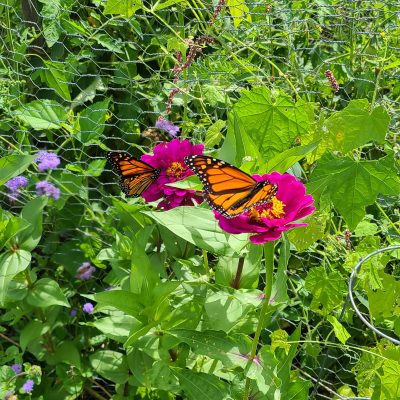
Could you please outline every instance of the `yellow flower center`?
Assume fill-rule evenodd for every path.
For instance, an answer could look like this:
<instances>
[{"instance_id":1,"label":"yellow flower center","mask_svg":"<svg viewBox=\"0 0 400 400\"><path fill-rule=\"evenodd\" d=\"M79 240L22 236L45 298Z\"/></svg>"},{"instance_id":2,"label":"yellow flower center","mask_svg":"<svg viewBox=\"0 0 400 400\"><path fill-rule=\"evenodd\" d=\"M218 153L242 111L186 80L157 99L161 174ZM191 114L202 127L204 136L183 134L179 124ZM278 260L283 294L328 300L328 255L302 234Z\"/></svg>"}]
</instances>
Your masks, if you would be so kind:
<instances>
[{"instance_id":1,"label":"yellow flower center","mask_svg":"<svg viewBox=\"0 0 400 400\"><path fill-rule=\"evenodd\" d=\"M166 170L168 176L172 176L176 178L180 178L181 177L183 172L185 169L183 165L179 162L172 162L172 164L168 167L167 172Z\"/></svg>"},{"instance_id":2,"label":"yellow flower center","mask_svg":"<svg viewBox=\"0 0 400 400\"><path fill-rule=\"evenodd\" d=\"M257 210L256 208L250 209L248 212L248 216L251 221L256 223L260 223L262 218L266 218L271 220L274 219L279 219L285 216L285 212L284 209L286 205L275 197L274 196L270 202L263 206L261 210Z\"/></svg>"}]
</instances>

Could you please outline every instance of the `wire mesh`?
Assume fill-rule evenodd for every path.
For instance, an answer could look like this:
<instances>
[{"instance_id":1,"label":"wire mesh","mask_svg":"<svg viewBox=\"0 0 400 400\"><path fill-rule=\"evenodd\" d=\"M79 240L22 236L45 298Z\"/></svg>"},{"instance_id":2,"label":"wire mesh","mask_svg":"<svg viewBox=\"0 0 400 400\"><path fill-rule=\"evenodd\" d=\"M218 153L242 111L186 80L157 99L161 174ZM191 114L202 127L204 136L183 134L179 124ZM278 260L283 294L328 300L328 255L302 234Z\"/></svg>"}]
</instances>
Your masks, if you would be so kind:
<instances>
[{"instance_id":1,"label":"wire mesh","mask_svg":"<svg viewBox=\"0 0 400 400\"><path fill-rule=\"evenodd\" d=\"M226 2L194 1L177 3L156 13L140 10L128 17L106 13L103 1L64 1L0 0L0 101L1 157L17 151L33 153L39 150L56 151L62 162L54 177L61 177L68 192L69 214L57 211L48 217L41 246L44 253L53 253L54 263L73 252L84 260L91 244L93 252L110 239L102 228L104 214L111 202L110 193L118 197L119 191L108 165L102 164L106 149L125 150L137 156L165 138L154 128L158 118L165 114L170 89L177 89L168 118L181 127L183 136L201 138L209 126L218 119L224 120L243 89L259 85L282 90L292 95L296 92L318 107L321 118L335 110L343 108L351 99L367 97L385 106L391 117L388 137L394 144L398 140L400 93L400 65L391 64L391 54L399 53L399 27L400 3L395 1L270 1L248 2L244 17L249 22L236 25ZM345 385L357 392L354 368L363 350L356 341L365 329L361 324L352 323L347 309L344 323L355 339L342 346L329 334L330 328L320 322L320 317L306 310L300 320L308 326L296 365L301 374L315 383L312 399L340 398L366 399L370 397L347 397L338 395L338 389ZM176 78L171 69L179 63L177 49L185 56L191 40L208 34L215 40L204 45L192 64ZM27 115L46 114L48 102L58 105L58 113L47 118L48 127L57 126L54 131L26 128ZM19 210L35 190L32 184L17 200L10 201L3 191L1 204L4 209ZM340 83L340 92L326 97L333 91L324 73L331 69ZM305 269L324 262L317 252L310 251ZM298 288L292 287L293 296L303 283L301 269L289 275ZM280 324L296 325L289 313L281 319ZM79 137L74 126L93 126ZM98 173L87 170L92 162L99 162ZM389 206L390 217L398 218L398 210ZM155 2L143 2L147 10L154 10ZM383 208L387 199L380 199ZM94 213L86 211L90 205Z\"/></svg>"}]
</instances>

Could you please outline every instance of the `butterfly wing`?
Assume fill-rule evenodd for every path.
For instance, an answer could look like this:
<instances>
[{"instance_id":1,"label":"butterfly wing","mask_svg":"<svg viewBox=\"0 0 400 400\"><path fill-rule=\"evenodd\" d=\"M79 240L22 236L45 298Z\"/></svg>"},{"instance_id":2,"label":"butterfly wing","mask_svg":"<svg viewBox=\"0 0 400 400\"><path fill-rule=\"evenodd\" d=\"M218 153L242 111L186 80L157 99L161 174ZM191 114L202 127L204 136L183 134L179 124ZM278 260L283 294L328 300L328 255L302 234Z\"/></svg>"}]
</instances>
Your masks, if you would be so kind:
<instances>
[{"instance_id":1,"label":"butterfly wing","mask_svg":"<svg viewBox=\"0 0 400 400\"><path fill-rule=\"evenodd\" d=\"M268 203L276 193L276 186L271 184L267 181L257 182L251 176L237 168L223 161L206 156L190 156L185 158L185 163L200 179L204 187L205 198L211 207L227 218L233 218L256 206Z\"/></svg>"},{"instance_id":2,"label":"butterfly wing","mask_svg":"<svg viewBox=\"0 0 400 400\"><path fill-rule=\"evenodd\" d=\"M114 170L120 177L120 185L121 189L126 195L136 197L140 196L152 183L159 176L160 172L159 168L154 168L148 164L140 160L135 159L127 153L123 152L109 152L106 157L112 165Z\"/></svg>"}]
</instances>

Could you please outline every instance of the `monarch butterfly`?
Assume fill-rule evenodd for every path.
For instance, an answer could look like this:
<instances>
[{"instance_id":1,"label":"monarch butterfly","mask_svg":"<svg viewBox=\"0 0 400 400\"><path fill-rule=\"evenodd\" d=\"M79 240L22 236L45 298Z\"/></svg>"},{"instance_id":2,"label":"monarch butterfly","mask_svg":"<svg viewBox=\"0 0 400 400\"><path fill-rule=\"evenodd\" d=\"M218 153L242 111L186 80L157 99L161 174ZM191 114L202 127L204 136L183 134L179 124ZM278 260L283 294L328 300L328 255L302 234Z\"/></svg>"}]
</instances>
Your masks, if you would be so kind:
<instances>
[{"instance_id":1,"label":"monarch butterfly","mask_svg":"<svg viewBox=\"0 0 400 400\"><path fill-rule=\"evenodd\" d=\"M160 174L160 169L154 168L148 164L140 160L134 158L126 152L108 152L106 156L112 165L114 170L120 177L120 185L121 189L127 196L138 197L157 179Z\"/></svg>"},{"instance_id":2,"label":"monarch butterfly","mask_svg":"<svg viewBox=\"0 0 400 400\"><path fill-rule=\"evenodd\" d=\"M185 163L200 179L204 187L204 197L211 207L227 218L233 218L256 206L270 202L277 191L277 186L266 180L258 182L246 173L235 167L223 161L208 156L198 155L185 157Z\"/></svg>"}]
</instances>

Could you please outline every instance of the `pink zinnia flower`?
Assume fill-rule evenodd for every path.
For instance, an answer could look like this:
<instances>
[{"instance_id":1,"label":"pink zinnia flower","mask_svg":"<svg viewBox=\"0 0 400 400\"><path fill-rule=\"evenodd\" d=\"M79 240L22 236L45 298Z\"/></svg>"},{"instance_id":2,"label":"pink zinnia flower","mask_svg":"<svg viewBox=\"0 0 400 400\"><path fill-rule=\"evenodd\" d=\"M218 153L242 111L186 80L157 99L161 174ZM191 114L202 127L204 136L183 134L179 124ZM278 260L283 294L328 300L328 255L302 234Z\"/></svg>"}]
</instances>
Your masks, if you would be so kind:
<instances>
[{"instance_id":1,"label":"pink zinnia flower","mask_svg":"<svg viewBox=\"0 0 400 400\"><path fill-rule=\"evenodd\" d=\"M262 244L268 241L273 241L278 239L283 232L295 227L308 226L304 223L292 223L312 213L316 208L312 205L315 199L310 195L306 195L306 189L304 185L292 175L273 172L272 174L258 175L252 175L256 181L262 181L266 179L271 183L277 185L277 194L269 203L253 208L241 215L237 217L229 219L214 211L215 216L219 222L219 226L225 231L233 234L246 233L253 233L249 240L256 244Z\"/></svg>"},{"instance_id":2,"label":"pink zinnia flower","mask_svg":"<svg viewBox=\"0 0 400 400\"><path fill-rule=\"evenodd\" d=\"M165 185L184 179L189 176L193 175L192 170L188 169L184 161L184 157L191 155L195 155L202 154L204 147L202 144L194 145L187 140L174 139L170 142L163 142L154 147L153 151L153 155L142 155L140 159L153 167L161 170L159 178L141 195L148 202L150 202L162 199L157 208L162 208L166 210L185 205L193 205L193 200L200 204L203 200L203 197L197 194L195 190L185 190Z\"/></svg>"}]
</instances>

